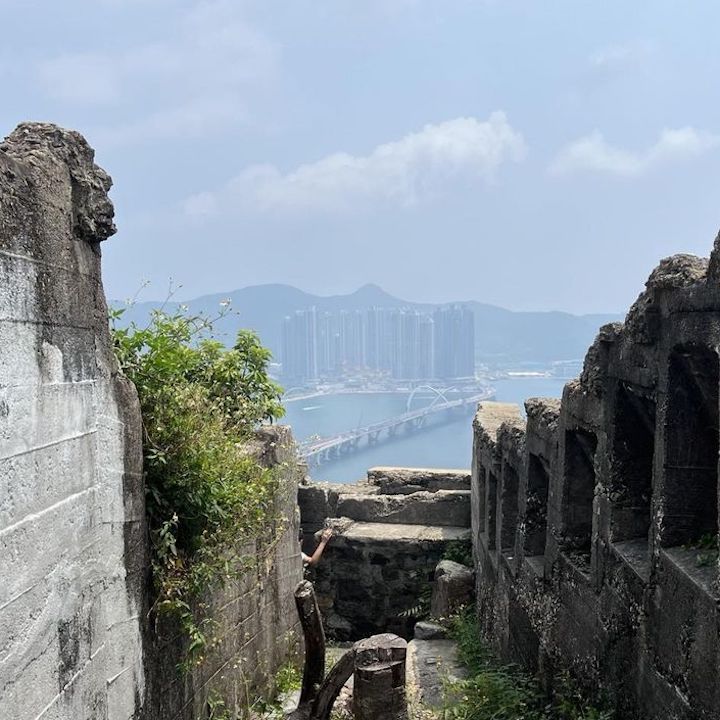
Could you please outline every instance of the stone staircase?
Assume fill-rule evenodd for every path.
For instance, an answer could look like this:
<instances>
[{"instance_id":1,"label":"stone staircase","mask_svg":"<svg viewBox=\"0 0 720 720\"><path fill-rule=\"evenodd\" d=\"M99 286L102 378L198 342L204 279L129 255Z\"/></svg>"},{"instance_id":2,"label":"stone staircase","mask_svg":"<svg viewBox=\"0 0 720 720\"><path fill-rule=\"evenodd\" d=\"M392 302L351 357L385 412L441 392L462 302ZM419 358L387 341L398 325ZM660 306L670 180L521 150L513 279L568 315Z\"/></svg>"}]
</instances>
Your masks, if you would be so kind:
<instances>
[{"instance_id":1,"label":"stone staircase","mask_svg":"<svg viewBox=\"0 0 720 720\"><path fill-rule=\"evenodd\" d=\"M341 640L356 639L381 632L392 632L409 639L417 616L427 609L429 583L450 542L470 539L470 476L469 471L382 467L369 469L367 480L356 484L310 483L300 487L298 499L301 513L301 522L306 534L305 552L311 553L315 545L312 534L325 526L336 527L336 534L328 545L321 563L313 570L315 587L328 634Z\"/></svg>"}]
</instances>

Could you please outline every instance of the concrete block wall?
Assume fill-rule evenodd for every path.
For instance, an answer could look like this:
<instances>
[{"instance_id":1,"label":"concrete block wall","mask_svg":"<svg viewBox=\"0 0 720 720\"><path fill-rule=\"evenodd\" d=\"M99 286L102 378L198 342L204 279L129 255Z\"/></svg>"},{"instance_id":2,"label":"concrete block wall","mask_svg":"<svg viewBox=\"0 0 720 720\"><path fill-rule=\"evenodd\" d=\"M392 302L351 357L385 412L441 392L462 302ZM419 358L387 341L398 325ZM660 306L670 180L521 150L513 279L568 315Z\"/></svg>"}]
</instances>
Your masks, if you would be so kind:
<instances>
[{"instance_id":1,"label":"concrete block wall","mask_svg":"<svg viewBox=\"0 0 720 720\"><path fill-rule=\"evenodd\" d=\"M221 698L232 717L246 717L249 705L259 697L267 697L272 690L275 672L290 659L298 659L302 632L293 596L294 590L304 576L298 540L299 514L297 507L297 487L303 472L298 466L293 438L289 427L267 427L259 431L252 451L264 465L276 469L280 486L275 498L274 521L268 525L263 536L249 540L240 547L239 555L251 559L251 566L240 577L211 592L202 601L208 605L210 622L205 629L211 641L203 662L184 674L177 672L177 666L186 659L187 640L178 630L177 623L161 618L153 628L152 646L148 651L149 717L159 720L195 720L208 716L208 699Z\"/></svg>"},{"instance_id":2,"label":"concrete block wall","mask_svg":"<svg viewBox=\"0 0 720 720\"><path fill-rule=\"evenodd\" d=\"M0 717L21 720L74 718L126 720L141 716L144 693L142 625L146 561L139 410L134 388L117 374L111 348L100 276L100 243L114 232L112 206L107 196L111 179L93 163L93 153L81 136L50 125L22 124L0 146L0 579Z\"/></svg>"},{"instance_id":3,"label":"concrete block wall","mask_svg":"<svg viewBox=\"0 0 720 720\"><path fill-rule=\"evenodd\" d=\"M720 602L718 556L718 466L720 362L720 239L709 260L683 255L661 261L623 324L604 326L589 350L581 377L566 386L562 401L535 399L526 402L526 420L516 407L483 402L475 419L471 498L478 612L483 630L502 656L536 670L551 688L559 672L568 671L589 690L603 692L622 718L717 719L720 705Z\"/></svg>"}]
</instances>

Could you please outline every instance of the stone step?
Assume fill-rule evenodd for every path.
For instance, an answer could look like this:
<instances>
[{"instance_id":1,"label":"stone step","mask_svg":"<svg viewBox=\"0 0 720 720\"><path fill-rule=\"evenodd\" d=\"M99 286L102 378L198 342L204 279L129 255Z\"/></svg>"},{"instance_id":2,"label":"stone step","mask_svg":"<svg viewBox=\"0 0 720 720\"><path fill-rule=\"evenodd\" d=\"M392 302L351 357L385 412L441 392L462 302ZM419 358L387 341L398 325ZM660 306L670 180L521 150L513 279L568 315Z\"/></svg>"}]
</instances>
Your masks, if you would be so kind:
<instances>
[{"instance_id":1,"label":"stone step","mask_svg":"<svg viewBox=\"0 0 720 720\"><path fill-rule=\"evenodd\" d=\"M378 488L382 494L407 494L424 490L434 492L440 490L470 490L470 483L471 475L469 470L459 469L419 468L399 467L371 467L367 472L367 483Z\"/></svg>"},{"instance_id":2,"label":"stone step","mask_svg":"<svg viewBox=\"0 0 720 720\"><path fill-rule=\"evenodd\" d=\"M363 522L369 522L470 527L470 490L417 490L408 494L393 494L381 493L378 486L364 482L355 484L315 483L299 487L298 498L304 531L309 535L322 528L328 518L344 517Z\"/></svg>"},{"instance_id":3,"label":"stone step","mask_svg":"<svg viewBox=\"0 0 720 720\"><path fill-rule=\"evenodd\" d=\"M364 543L383 543L387 542L398 543L437 543L444 544L451 540L466 539L470 537L470 529L466 527L392 523L365 522L359 521L353 523L339 536L333 539L333 542Z\"/></svg>"},{"instance_id":4,"label":"stone step","mask_svg":"<svg viewBox=\"0 0 720 720\"><path fill-rule=\"evenodd\" d=\"M406 495L369 494L353 492L338 494L336 509L337 516L346 517L363 522L464 527L470 527L470 492L463 490L439 490L435 492L421 491Z\"/></svg>"},{"instance_id":5,"label":"stone step","mask_svg":"<svg viewBox=\"0 0 720 720\"><path fill-rule=\"evenodd\" d=\"M465 678L467 674L465 668L458 660L456 643L450 639L428 640L414 639L408 643L406 675L406 684L409 703L409 717L414 718L423 718L428 716L422 711L428 708L442 708L444 698L443 693L448 683Z\"/></svg>"}]
</instances>

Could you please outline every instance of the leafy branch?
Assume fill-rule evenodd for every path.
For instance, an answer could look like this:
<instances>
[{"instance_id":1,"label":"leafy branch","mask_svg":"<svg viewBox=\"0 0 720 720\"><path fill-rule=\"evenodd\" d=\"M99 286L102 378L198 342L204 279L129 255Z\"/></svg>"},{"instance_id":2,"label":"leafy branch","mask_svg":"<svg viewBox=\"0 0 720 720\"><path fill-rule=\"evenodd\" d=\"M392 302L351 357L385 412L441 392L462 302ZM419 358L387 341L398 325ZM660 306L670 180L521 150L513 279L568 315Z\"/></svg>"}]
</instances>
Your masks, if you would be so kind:
<instances>
[{"instance_id":1,"label":"leafy branch","mask_svg":"<svg viewBox=\"0 0 720 720\"><path fill-rule=\"evenodd\" d=\"M212 644L212 625L201 599L204 593L245 571L253 559L238 555L239 539L258 536L272 522L279 474L262 467L246 451L247 441L259 424L282 417L281 388L266 374L271 355L253 332L241 329L231 349L212 337L213 322L225 315L227 307L215 318L155 310L147 327L120 326L123 310L113 310L109 318L119 367L137 388L142 412L146 507L151 540L156 612L173 612L188 637L188 656L191 662L201 659L206 648Z\"/></svg>"}]
</instances>

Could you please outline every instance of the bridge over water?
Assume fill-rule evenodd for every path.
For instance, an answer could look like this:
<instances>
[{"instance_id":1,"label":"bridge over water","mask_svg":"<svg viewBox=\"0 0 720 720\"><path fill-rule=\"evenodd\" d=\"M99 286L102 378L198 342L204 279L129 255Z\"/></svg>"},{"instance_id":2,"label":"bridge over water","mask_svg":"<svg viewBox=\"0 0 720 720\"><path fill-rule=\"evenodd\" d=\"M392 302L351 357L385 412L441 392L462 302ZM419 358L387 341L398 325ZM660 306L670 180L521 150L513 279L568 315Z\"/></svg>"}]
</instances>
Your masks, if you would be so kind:
<instances>
[{"instance_id":1,"label":"bridge over water","mask_svg":"<svg viewBox=\"0 0 720 720\"><path fill-rule=\"evenodd\" d=\"M369 446L394 437L401 431L412 432L419 430L431 422L450 422L459 414L463 414L474 410L479 402L491 399L494 395L494 389L489 387L477 394L455 400L448 400L444 393L431 387L416 389L408 399L406 412L383 421L355 429L330 437L310 439L298 445L299 453L309 466L317 466L358 449L364 445ZM412 401L417 392L422 390L429 390L435 393L435 398L430 405L411 411Z\"/></svg>"}]
</instances>

